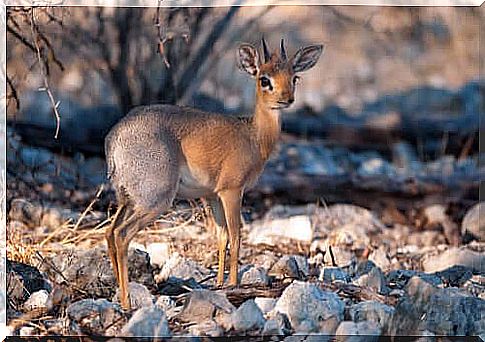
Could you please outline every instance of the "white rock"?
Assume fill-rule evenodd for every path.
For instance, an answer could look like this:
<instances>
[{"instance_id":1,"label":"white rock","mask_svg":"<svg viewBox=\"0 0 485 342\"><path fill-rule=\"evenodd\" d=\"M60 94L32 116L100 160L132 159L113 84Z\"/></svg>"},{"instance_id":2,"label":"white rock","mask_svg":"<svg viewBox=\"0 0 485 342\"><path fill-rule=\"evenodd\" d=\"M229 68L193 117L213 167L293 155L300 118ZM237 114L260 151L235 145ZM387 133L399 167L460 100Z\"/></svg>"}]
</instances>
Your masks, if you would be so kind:
<instances>
[{"instance_id":1,"label":"white rock","mask_svg":"<svg viewBox=\"0 0 485 342\"><path fill-rule=\"evenodd\" d=\"M480 202L472 207L468 211L463 219L461 227L463 235L467 232L469 233L481 241L485 241L485 202Z\"/></svg>"},{"instance_id":2,"label":"white rock","mask_svg":"<svg viewBox=\"0 0 485 342\"><path fill-rule=\"evenodd\" d=\"M230 315L226 316L224 320L223 325L227 330L232 329L237 332L256 331L263 329L266 321L265 320L263 314L259 308L256 304L254 300L247 300L235 311Z\"/></svg>"},{"instance_id":3,"label":"white rock","mask_svg":"<svg viewBox=\"0 0 485 342\"><path fill-rule=\"evenodd\" d=\"M35 328L30 326L24 326L19 329L19 336L34 336L35 334Z\"/></svg>"},{"instance_id":4,"label":"white rock","mask_svg":"<svg viewBox=\"0 0 485 342\"><path fill-rule=\"evenodd\" d=\"M169 296L167 295L160 295L156 301L155 305L159 306L162 310L166 311L171 309L175 307L176 305L175 301Z\"/></svg>"},{"instance_id":5,"label":"white rock","mask_svg":"<svg viewBox=\"0 0 485 342\"><path fill-rule=\"evenodd\" d=\"M40 290L31 294L29 298L27 300L23 305L24 312L25 311L31 311L37 309L42 309L49 310L51 309L53 305L52 300L49 293L45 290Z\"/></svg>"},{"instance_id":6,"label":"white rock","mask_svg":"<svg viewBox=\"0 0 485 342\"><path fill-rule=\"evenodd\" d=\"M263 286L267 286L269 283L269 278L267 273L265 269L261 267L256 267L252 265L241 270L240 275L240 281L241 285L250 285L248 284Z\"/></svg>"},{"instance_id":7,"label":"white rock","mask_svg":"<svg viewBox=\"0 0 485 342\"><path fill-rule=\"evenodd\" d=\"M455 265L462 265L468 267L474 272L484 274L485 272L485 254L472 251L464 247L459 248L457 247L453 247L440 254L432 256L425 257L422 263L424 271L430 273L444 270Z\"/></svg>"},{"instance_id":8,"label":"white rock","mask_svg":"<svg viewBox=\"0 0 485 342\"><path fill-rule=\"evenodd\" d=\"M429 224L439 224L447 220L448 219L446 213L446 207L442 205L438 204L434 205L432 205L425 208L423 213L427 220Z\"/></svg>"},{"instance_id":9,"label":"white rock","mask_svg":"<svg viewBox=\"0 0 485 342\"><path fill-rule=\"evenodd\" d=\"M285 241L290 240L294 240L309 243L312 241L313 233L312 223L309 216L305 215L299 215L283 219L274 219L270 221L265 220L252 223L250 227L250 231L248 237L248 243L255 245L259 244L276 245L280 244L283 239Z\"/></svg>"},{"instance_id":10,"label":"white rock","mask_svg":"<svg viewBox=\"0 0 485 342\"><path fill-rule=\"evenodd\" d=\"M389 292L389 288L387 287L386 280L381 270L377 267L373 267L369 272L361 275L361 276L354 280L355 284L360 286L369 288L375 291L380 294L386 294Z\"/></svg>"},{"instance_id":11,"label":"white rock","mask_svg":"<svg viewBox=\"0 0 485 342\"><path fill-rule=\"evenodd\" d=\"M136 311L135 313L121 331L121 335L125 336L148 337L166 337L171 335L167 320L164 311L153 304L152 306L144 307Z\"/></svg>"},{"instance_id":12,"label":"white rock","mask_svg":"<svg viewBox=\"0 0 485 342\"><path fill-rule=\"evenodd\" d=\"M159 242L155 243L152 243L147 246L146 250L150 257L150 263L155 266L161 267L170 257L171 253L170 251L170 247L169 243L163 242Z\"/></svg>"},{"instance_id":13,"label":"white rock","mask_svg":"<svg viewBox=\"0 0 485 342\"><path fill-rule=\"evenodd\" d=\"M391 266L391 262L384 248L378 248L371 252L369 256L368 260L373 261L377 267L378 266L383 272L385 272L389 271Z\"/></svg>"},{"instance_id":14,"label":"white rock","mask_svg":"<svg viewBox=\"0 0 485 342\"><path fill-rule=\"evenodd\" d=\"M263 329L262 335L288 335L291 330L291 326L289 321L286 315L282 313L278 312L267 320Z\"/></svg>"},{"instance_id":15,"label":"white rock","mask_svg":"<svg viewBox=\"0 0 485 342\"><path fill-rule=\"evenodd\" d=\"M165 262L159 274L155 275L155 282L160 283L166 281L171 277L184 280L188 280L192 278L197 282L204 280L212 274L210 270L190 259L185 258L181 256L177 253L173 253L169 259Z\"/></svg>"},{"instance_id":16,"label":"white rock","mask_svg":"<svg viewBox=\"0 0 485 342\"><path fill-rule=\"evenodd\" d=\"M129 297L132 309L138 309L144 307L150 307L153 303L155 298L150 292L147 287L141 284L134 282L130 282L128 287ZM119 302L120 289L118 289L113 299L114 302Z\"/></svg>"},{"instance_id":17,"label":"white rock","mask_svg":"<svg viewBox=\"0 0 485 342\"><path fill-rule=\"evenodd\" d=\"M356 322L369 321L375 323L381 330L385 330L388 326L391 321L395 311L394 307L375 301L364 301L359 303L358 303L351 306L349 312L352 321Z\"/></svg>"},{"instance_id":18,"label":"white rock","mask_svg":"<svg viewBox=\"0 0 485 342\"><path fill-rule=\"evenodd\" d=\"M361 322L343 321L339 326L335 335L346 336L345 341L357 342L358 341L377 341L381 333L381 329L373 322Z\"/></svg>"},{"instance_id":19,"label":"white rock","mask_svg":"<svg viewBox=\"0 0 485 342\"><path fill-rule=\"evenodd\" d=\"M381 232L385 227L383 223L376 217L374 213L367 209L358 206L347 204L336 204L326 208L318 208L314 216L315 235L327 234L332 231L347 225L352 226L356 226L359 230L365 234Z\"/></svg>"},{"instance_id":20,"label":"white rock","mask_svg":"<svg viewBox=\"0 0 485 342\"><path fill-rule=\"evenodd\" d=\"M287 315L292 327L298 332L319 332L325 334L330 334L334 333L338 325L343 318L344 304L336 294L322 290L313 284L297 281L295 281L285 289L277 303L273 311L283 313Z\"/></svg>"},{"instance_id":21,"label":"white rock","mask_svg":"<svg viewBox=\"0 0 485 342\"><path fill-rule=\"evenodd\" d=\"M258 297L257 296L254 300L256 304L259 308L262 311L263 315L267 315L271 310L273 310L276 304L277 300L276 298Z\"/></svg>"},{"instance_id":22,"label":"white rock","mask_svg":"<svg viewBox=\"0 0 485 342\"><path fill-rule=\"evenodd\" d=\"M190 335L197 336L203 336L218 337L223 336L224 332L223 330L215 321L211 320L208 320L203 322L193 325L189 327L189 331Z\"/></svg>"},{"instance_id":23,"label":"white rock","mask_svg":"<svg viewBox=\"0 0 485 342\"><path fill-rule=\"evenodd\" d=\"M321 269L319 277L319 280L324 282L331 283L335 281L339 281L343 282L348 283L351 279L349 275L339 267L326 266Z\"/></svg>"}]
</instances>

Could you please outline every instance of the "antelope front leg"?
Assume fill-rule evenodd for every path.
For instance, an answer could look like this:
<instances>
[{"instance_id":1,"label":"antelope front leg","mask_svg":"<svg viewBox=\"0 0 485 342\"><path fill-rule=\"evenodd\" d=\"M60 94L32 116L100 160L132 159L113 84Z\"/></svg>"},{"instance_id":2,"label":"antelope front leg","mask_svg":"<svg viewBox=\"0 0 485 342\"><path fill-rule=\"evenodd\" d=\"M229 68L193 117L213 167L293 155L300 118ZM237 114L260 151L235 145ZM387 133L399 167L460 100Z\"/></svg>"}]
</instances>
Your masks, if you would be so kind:
<instances>
[{"instance_id":1,"label":"antelope front leg","mask_svg":"<svg viewBox=\"0 0 485 342\"><path fill-rule=\"evenodd\" d=\"M218 198L210 200L209 199L209 203L213 213L216 224L218 244L218 267L217 282L217 286L222 286L224 282L224 276L227 247L228 240L227 225L223 207Z\"/></svg>"},{"instance_id":2,"label":"antelope front leg","mask_svg":"<svg viewBox=\"0 0 485 342\"><path fill-rule=\"evenodd\" d=\"M240 231L242 223L241 220L241 208L242 192L241 188L236 190L227 190L219 194L223 206L227 224L229 238L230 252L230 262L229 285L236 286L238 282L238 263L240 243Z\"/></svg>"}]
</instances>

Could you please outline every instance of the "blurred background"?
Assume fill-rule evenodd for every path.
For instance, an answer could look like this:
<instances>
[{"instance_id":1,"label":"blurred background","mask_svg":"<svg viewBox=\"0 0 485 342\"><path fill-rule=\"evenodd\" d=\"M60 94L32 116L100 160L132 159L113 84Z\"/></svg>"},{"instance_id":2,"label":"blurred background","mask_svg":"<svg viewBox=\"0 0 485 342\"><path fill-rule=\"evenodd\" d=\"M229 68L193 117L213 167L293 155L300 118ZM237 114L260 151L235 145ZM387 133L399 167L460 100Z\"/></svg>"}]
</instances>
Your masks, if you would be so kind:
<instances>
[{"instance_id":1,"label":"blurred background","mask_svg":"<svg viewBox=\"0 0 485 342\"><path fill-rule=\"evenodd\" d=\"M254 81L237 68L235 53L238 43L249 42L259 46L262 35L274 49L283 37L290 55L302 45L325 43L325 52L315 68L301 75L294 105L283 113L283 131L282 138L259 183L246 197L247 218L256 217L276 203L350 202L403 218L415 215L424 204L442 203L459 221L467 208L478 201L478 187L483 168L479 163L479 117L483 110L484 85L479 78L484 56L480 54L479 35L485 14L483 8L335 6L272 6L264 7L196 8L119 8L73 7L32 9L11 7L7 8L8 104L8 202L17 197L43 198L75 208L83 208L105 180L103 140L110 127L136 105L156 103L177 103L232 115L251 114L254 103ZM95 206L104 210L114 199L108 187L106 200L99 199Z\"/></svg>"}]
</instances>

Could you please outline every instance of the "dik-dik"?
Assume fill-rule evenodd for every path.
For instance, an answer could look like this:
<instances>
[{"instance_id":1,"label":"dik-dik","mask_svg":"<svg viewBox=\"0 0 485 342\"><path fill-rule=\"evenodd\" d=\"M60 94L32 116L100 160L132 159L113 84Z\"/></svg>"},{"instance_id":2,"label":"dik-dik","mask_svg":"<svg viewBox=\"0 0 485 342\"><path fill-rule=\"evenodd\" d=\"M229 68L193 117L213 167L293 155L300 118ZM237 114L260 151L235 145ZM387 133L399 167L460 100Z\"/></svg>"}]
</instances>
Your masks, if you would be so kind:
<instances>
[{"instance_id":1,"label":"dik-dik","mask_svg":"<svg viewBox=\"0 0 485 342\"><path fill-rule=\"evenodd\" d=\"M262 42L263 58L259 57L257 49L249 44L240 44L238 51L239 67L256 79L256 103L254 113L250 118L237 118L174 105L153 105L137 107L112 128L105 141L108 175L115 189L118 202L118 209L111 224L106 233L109 254L115 275L120 287L120 298L122 307L129 310L127 259L128 246L133 237L172 205L174 198L188 199L205 198L211 206L217 226L218 247L219 251L217 285L223 285L227 246L229 241L230 258L229 285L237 285L241 221L241 203L244 190L255 183L276 143L281 129L280 110L288 107L295 101L295 87L299 78L296 74L308 70L315 65L323 50L323 45L312 45L299 49L292 58L288 59L282 39L280 49L271 54L263 38Z\"/></svg>"}]
</instances>

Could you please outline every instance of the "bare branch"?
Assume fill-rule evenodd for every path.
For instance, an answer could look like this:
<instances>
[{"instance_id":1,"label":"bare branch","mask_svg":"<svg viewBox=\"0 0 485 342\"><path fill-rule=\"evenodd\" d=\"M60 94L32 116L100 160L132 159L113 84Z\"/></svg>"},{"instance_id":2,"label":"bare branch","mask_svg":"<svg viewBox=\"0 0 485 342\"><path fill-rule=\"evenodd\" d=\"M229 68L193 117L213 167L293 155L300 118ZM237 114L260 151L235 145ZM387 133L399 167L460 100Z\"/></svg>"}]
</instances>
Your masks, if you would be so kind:
<instances>
[{"instance_id":1,"label":"bare branch","mask_svg":"<svg viewBox=\"0 0 485 342\"><path fill-rule=\"evenodd\" d=\"M60 115L58 110L59 102L56 102L52 93L50 89L49 84L47 77L47 64L42 57L41 50L39 43L40 39L37 26L35 22L35 8L32 8L30 15L31 25L30 25L32 37L34 43L38 61L40 69L43 79L44 87L43 89L47 94L52 106L52 108L56 118L56 129L54 137L56 139L58 138L60 127Z\"/></svg>"},{"instance_id":2,"label":"bare branch","mask_svg":"<svg viewBox=\"0 0 485 342\"><path fill-rule=\"evenodd\" d=\"M7 83L10 89L10 94L7 95L7 101L11 100L9 99L14 99L16 103L16 110L18 111L20 107L20 103L17 91L15 86L14 86L12 81L8 75L6 77ZM9 103L10 102L7 102L7 108Z\"/></svg>"}]
</instances>

